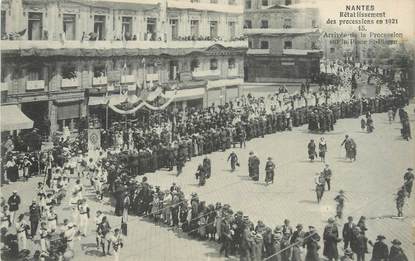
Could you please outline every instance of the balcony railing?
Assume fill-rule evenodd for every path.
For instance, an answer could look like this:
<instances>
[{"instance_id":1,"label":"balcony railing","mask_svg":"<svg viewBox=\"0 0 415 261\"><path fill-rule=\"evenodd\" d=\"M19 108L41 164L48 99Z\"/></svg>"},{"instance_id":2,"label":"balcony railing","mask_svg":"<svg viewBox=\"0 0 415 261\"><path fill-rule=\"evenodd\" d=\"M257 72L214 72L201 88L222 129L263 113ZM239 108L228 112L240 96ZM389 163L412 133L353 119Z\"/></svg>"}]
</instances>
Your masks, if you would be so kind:
<instances>
[{"instance_id":1,"label":"balcony railing","mask_svg":"<svg viewBox=\"0 0 415 261\"><path fill-rule=\"evenodd\" d=\"M26 83L26 90L41 90L45 88L45 81L43 80L28 80Z\"/></svg>"},{"instance_id":2,"label":"balcony railing","mask_svg":"<svg viewBox=\"0 0 415 261\"><path fill-rule=\"evenodd\" d=\"M158 81L159 79L159 75L158 73L154 73L152 74L147 74L146 76L146 80L149 81Z\"/></svg>"},{"instance_id":3,"label":"balcony railing","mask_svg":"<svg viewBox=\"0 0 415 261\"><path fill-rule=\"evenodd\" d=\"M94 77L93 80L92 85L95 86L102 85L106 85L107 83L107 77Z\"/></svg>"},{"instance_id":4,"label":"balcony railing","mask_svg":"<svg viewBox=\"0 0 415 261\"><path fill-rule=\"evenodd\" d=\"M9 83L7 82L1 82L0 85L1 83L1 88L0 88L2 92L4 91L8 91L9 89Z\"/></svg>"},{"instance_id":5,"label":"balcony railing","mask_svg":"<svg viewBox=\"0 0 415 261\"><path fill-rule=\"evenodd\" d=\"M78 87L80 86L79 79L77 78L72 78L70 79L62 79L61 86L63 88L69 88Z\"/></svg>"},{"instance_id":6,"label":"balcony railing","mask_svg":"<svg viewBox=\"0 0 415 261\"><path fill-rule=\"evenodd\" d=\"M239 72L238 68L234 67L236 68L229 69L228 72L228 76L239 76Z\"/></svg>"},{"instance_id":7,"label":"balcony railing","mask_svg":"<svg viewBox=\"0 0 415 261\"><path fill-rule=\"evenodd\" d=\"M257 55L270 54L270 49L249 49L247 52L247 54L252 55Z\"/></svg>"},{"instance_id":8,"label":"balcony railing","mask_svg":"<svg viewBox=\"0 0 415 261\"><path fill-rule=\"evenodd\" d=\"M174 49L193 48L207 48L215 44L219 44L228 48L247 48L247 41L173 41L164 42L162 41L125 41L127 42L119 41L86 41L82 42L78 41L67 41L63 42L59 41L38 41L18 40L14 41L10 40L3 40L1 43L1 47L2 51L24 50L31 49L46 49L50 50L67 49L98 49L102 50L109 49L161 49L170 48Z\"/></svg>"},{"instance_id":9,"label":"balcony railing","mask_svg":"<svg viewBox=\"0 0 415 261\"><path fill-rule=\"evenodd\" d=\"M189 0L167 0L167 6L170 8L184 9L188 9L202 11L206 11L219 12L237 14L242 14L243 12L243 5L227 4L205 3L196 2L192 2Z\"/></svg>"},{"instance_id":10,"label":"balcony railing","mask_svg":"<svg viewBox=\"0 0 415 261\"><path fill-rule=\"evenodd\" d=\"M122 75L121 78L121 83L134 83L136 82L136 78L135 75Z\"/></svg>"},{"instance_id":11,"label":"balcony railing","mask_svg":"<svg viewBox=\"0 0 415 261\"><path fill-rule=\"evenodd\" d=\"M192 71L192 76L195 77L199 77L216 76L220 76L221 72L218 68L217 70L197 70L193 72Z\"/></svg>"}]
</instances>

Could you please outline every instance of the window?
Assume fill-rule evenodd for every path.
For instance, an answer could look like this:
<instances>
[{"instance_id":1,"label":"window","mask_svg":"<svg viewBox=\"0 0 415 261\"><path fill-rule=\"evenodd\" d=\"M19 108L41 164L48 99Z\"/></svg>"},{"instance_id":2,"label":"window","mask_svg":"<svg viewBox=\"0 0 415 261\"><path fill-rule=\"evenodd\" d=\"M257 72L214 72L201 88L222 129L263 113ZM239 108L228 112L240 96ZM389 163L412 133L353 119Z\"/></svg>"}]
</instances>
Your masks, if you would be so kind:
<instances>
[{"instance_id":1,"label":"window","mask_svg":"<svg viewBox=\"0 0 415 261\"><path fill-rule=\"evenodd\" d=\"M231 5L236 5L236 0L228 0L228 4Z\"/></svg>"},{"instance_id":2,"label":"window","mask_svg":"<svg viewBox=\"0 0 415 261\"><path fill-rule=\"evenodd\" d=\"M156 29L157 23L157 19L155 18L147 18L147 35L146 40L156 40L157 34L156 36L156 32L157 28Z\"/></svg>"},{"instance_id":3,"label":"window","mask_svg":"<svg viewBox=\"0 0 415 261\"><path fill-rule=\"evenodd\" d=\"M6 11L2 10L1 13L1 34L7 33L6 32Z\"/></svg>"},{"instance_id":4,"label":"window","mask_svg":"<svg viewBox=\"0 0 415 261\"><path fill-rule=\"evenodd\" d=\"M252 41L250 40L248 40L248 48L250 48L251 50L252 46Z\"/></svg>"},{"instance_id":5,"label":"window","mask_svg":"<svg viewBox=\"0 0 415 261\"><path fill-rule=\"evenodd\" d=\"M28 40L42 40L43 25L42 20L42 13L29 12L28 21Z\"/></svg>"},{"instance_id":6,"label":"window","mask_svg":"<svg viewBox=\"0 0 415 261\"><path fill-rule=\"evenodd\" d=\"M285 0L285 5L291 5L292 4L292 0Z\"/></svg>"},{"instance_id":7,"label":"window","mask_svg":"<svg viewBox=\"0 0 415 261\"><path fill-rule=\"evenodd\" d=\"M123 71L124 75L133 75L133 64L129 63L127 64L126 62L123 67L124 73Z\"/></svg>"},{"instance_id":8,"label":"window","mask_svg":"<svg viewBox=\"0 0 415 261\"><path fill-rule=\"evenodd\" d=\"M268 0L262 0L262 6L268 6Z\"/></svg>"},{"instance_id":9,"label":"window","mask_svg":"<svg viewBox=\"0 0 415 261\"><path fill-rule=\"evenodd\" d=\"M235 59L233 58L229 58L228 61L228 68L231 69L235 69L236 67Z\"/></svg>"},{"instance_id":10,"label":"window","mask_svg":"<svg viewBox=\"0 0 415 261\"><path fill-rule=\"evenodd\" d=\"M67 65L62 68L62 72L61 72L63 80L64 79L70 79L77 78L76 69L76 67L75 66Z\"/></svg>"},{"instance_id":11,"label":"window","mask_svg":"<svg viewBox=\"0 0 415 261\"><path fill-rule=\"evenodd\" d=\"M292 41L284 41L284 49L291 49L292 47Z\"/></svg>"},{"instance_id":12,"label":"window","mask_svg":"<svg viewBox=\"0 0 415 261\"><path fill-rule=\"evenodd\" d=\"M105 40L105 24L106 16L102 15L95 15L94 18L94 32L96 35L96 40Z\"/></svg>"},{"instance_id":13,"label":"window","mask_svg":"<svg viewBox=\"0 0 415 261\"><path fill-rule=\"evenodd\" d=\"M311 49L313 50L318 49L316 44L317 43L313 41L312 43L311 41Z\"/></svg>"},{"instance_id":14,"label":"window","mask_svg":"<svg viewBox=\"0 0 415 261\"><path fill-rule=\"evenodd\" d=\"M43 76L42 71L40 67L31 67L33 68L29 68L27 72L27 80L30 81L42 80L43 78Z\"/></svg>"},{"instance_id":15,"label":"window","mask_svg":"<svg viewBox=\"0 0 415 261\"><path fill-rule=\"evenodd\" d=\"M268 20L261 20L261 24L260 28L265 29L263 28L268 28Z\"/></svg>"},{"instance_id":16,"label":"window","mask_svg":"<svg viewBox=\"0 0 415 261\"><path fill-rule=\"evenodd\" d=\"M65 34L65 39L68 40L75 40L76 38L76 32L75 27L76 29L76 22L75 24L76 19L76 15L74 14L64 14L63 17L63 30Z\"/></svg>"},{"instance_id":17,"label":"window","mask_svg":"<svg viewBox=\"0 0 415 261\"><path fill-rule=\"evenodd\" d=\"M252 21L250 20L245 20L245 23L244 28L250 29L251 27L252 29Z\"/></svg>"},{"instance_id":18,"label":"window","mask_svg":"<svg viewBox=\"0 0 415 261\"><path fill-rule=\"evenodd\" d=\"M219 3L218 2L218 0L210 0L210 3L215 4Z\"/></svg>"},{"instance_id":19,"label":"window","mask_svg":"<svg viewBox=\"0 0 415 261\"><path fill-rule=\"evenodd\" d=\"M216 59L211 59L210 62L210 70L217 70L218 68L218 60Z\"/></svg>"},{"instance_id":20,"label":"window","mask_svg":"<svg viewBox=\"0 0 415 261\"><path fill-rule=\"evenodd\" d=\"M106 70L105 66L101 65L103 66L95 66L94 69L94 77L102 77L106 76Z\"/></svg>"},{"instance_id":21,"label":"window","mask_svg":"<svg viewBox=\"0 0 415 261\"><path fill-rule=\"evenodd\" d=\"M260 49L269 49L269 42L267 41L261 41L260 44Z\"/></svg>"},{"instance_id":22,"label":"window","mask_svg":"<svg viewBox=\"0 0 415 261\"><path fill-rule=\"evenodd\" d=\"M170 19L171 33L171 39L173 40L177 40L178 38L178 19Z\"/></svg>"},{"instance_id":23,"label":"window","mask_svg":"<svg viewBox=\"0 0 415 261\"><path fill-rule=\"evenodd\" d=\"M192 0L189 2L194 3L199 3L201 1L199 0Z\"/></svg>"},{"instance_id":24,"label":"window","mask_svg":"<svg viewBox=\"0 0 415 261\"><path fill-rule=\"evenodd\" d=\"M131 40L132 38L132 17L122 17L122 32L125 40Z\"/></svg>"},{"instance_id":25,"label":"window","mask_svg":"<svg viewBox=\"0 0 415 261\"><path fill-rule=\"evenodd\" d=\"M313 19L312 22L312 28L316 28L317 27L316 20Z\"/></svg>"},{"instance_id":26,"label":"window","mask_svg":"<svg viewBox=\"0 0 415 261\"><path fill-rule=\"evenodd\" d=\"M335 53L335 48L333 47L330 48L330 53Z\"/></svg>"},{"instance_id":27,"label":"window","mask_svg":"<svg viewBox=\"0 0 415 261\"><path fill-rule=\"evenodd\" d=\"M228 23L229 29L229 35L230 39L234 38L236 34L236 23L234 22L230 22Z\"/></svg>"},{"instance_id":28,"label":"window","mask_svg":"<svg viewBox=\"0 0 415 261\"><path fill-rule=\"evenodd\" d=\"M191 23L191 35L194 36L198 37L199 35L199 20L191 20L190 25Z\"/></svg>"},{"instance_id":29,"label":"window","mask_svg":"<svg viewBox=\"0 0 415 261\"><path fill-rule=\"evenodd\" d=\"M252 4L251 0L246 0L245 3L245 8L247 9L251 9L252 8Z\"/></svg>"},{"instance_id":30,"label":"window","mask_svg":"<svg viewBox=\"0 0 415 261\"><path fill-rule=\"evenodd\" d=\"M191 61L190 68L191 68L191 72L197 71L197 70L199 67L199 61L198 59L194 59Z\"/></svg>"},{"instance_id":31,"label":"window","mask_svg":"<svg viewBox=\"0 0 415 261\"><path fill-rule=\"evenodd\" d=\"M292 20L290 18L286 18L285 17L284 22L283 28L287 29L292 27Z\"/></svg>"},{"instance_id":32,"label":"window","mask_svg":"<svg viewBox=\"0 0 415 261\"><path fill-rule=\"evenodd\" d=\"M210 37L212 38L216 38L218 35L218 22L216 21L210 21Z\"/></svg>"},{"instance_id":33,"label":"window","mask_svg":"<svg viewBox=\"0 0 415 261\"><path fill-rule=\"evenodd\" d=\"M169 64L169 80L177 80L178 78L178 73L179 75L178 68L178 61L170 61Z\"/></svg>"}]
</instances>

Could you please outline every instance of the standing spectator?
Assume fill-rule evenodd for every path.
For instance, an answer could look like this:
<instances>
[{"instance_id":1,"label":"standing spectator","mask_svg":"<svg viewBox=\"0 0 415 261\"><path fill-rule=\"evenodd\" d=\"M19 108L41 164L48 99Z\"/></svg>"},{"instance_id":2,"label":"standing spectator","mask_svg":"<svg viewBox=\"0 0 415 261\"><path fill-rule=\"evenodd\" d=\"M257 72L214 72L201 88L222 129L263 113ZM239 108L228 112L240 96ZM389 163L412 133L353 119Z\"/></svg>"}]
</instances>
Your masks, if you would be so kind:
<instances>
[{"instance_id":1,"label":"standing spectator","mask_svg":"<svg viewBox=\"0 0 415 261\"><path fill-rule=\"evenodd\" d=\"M356 253L357 259L357 261L365 261L365 254L368 253L368 249L367 244L368 240L365 236L363 231L358 227L356 227L355 230L356 235L353 239L351 243L351 248L354 253Z\"/></svg>"},{"instance_id":2,"label":"standing spectator","mask_svg":"<svg viewBox=\"0 0 415 261\"><path fill-rule=\"evenodd\" d=\"M318 252L319 247L318 243L321 239L316 230L314 226L309 226L309 232L305 233L303 246L306 246L306 250L307 250L306 254L305 261L318 261L320 260Z\"/></svg>"},{"instance_id":3,"label":"standing spectator","mask_svg":"<svg viewBox=\"0 0 415 261\"><path fill-rule=\"evenodd\" d=\"M351 216L348 217L348 222L344 224L342 233L343 237L344 245L344 249L348 249L350 243L353 237L353 231L355 227L355 225L353 222L353 217Z\"/></svg>"},{"instance_id":4,"label":"standing spectator","mask_svg":"<svg viewBox=\"0 0 415 261\"><path fill-rule=\"evenodd\" d=\"M403 250L400 246L401 246L401 242L399 240L395 239L391 242L392 244L392 245L390 249L389 260L390 261L408 261L408 259Z\"/></svg>"},{"instance_id":5,"label":"standing spectator","mask_svg":"<svg viewBox=\"0 0 415 261\"><path fill-rule=\"evenodd\" d=\"M41 209L40 207L34 199L32 202L32 204L29 208L29 216L31 231L31 237L34 238L36 234L40 219L41 219Z\"/></svg>"},{"instance_id":6,"label":"standing spectator","mask_svg":"<svg viewBox=\"0 0 415 261\"><path fill-rule=\"evenodd\" d=\"M375 243L373 244L369 239L368 243L373 247L372 254L372 261L386 261L388 260L389 252L388 246L383 242L386 238L382 235L378 235Z\"/></svg>"},{"instance_id":7,"label":"standing spectator","mask_svg":"<svg viewBox=\"0 0 415 261\"><path fill-rule=\"evenodd\" d=\"M10 214L10 222L13 223L14 223L14 220L16 212L19 210L19 206L21 202L20 196L18 195L16 190L15 189L10 197L9 196L8 202Z\"/></svg>"},{"instance_id":8,"label":"standing spectator","mask_svg":"<svg viewBox=\"0 0 415 261\"><path fill-rule=\"evenodd\" d=\"M340 241L338 233L338 229L336 224L334 218L329 218L328 220L328 224L324 229L323 235L324 245L323 255L328 258L328 260L332 261L333 260L338 260L338 254L337 243Z\"/></svg>"}]
</instances>

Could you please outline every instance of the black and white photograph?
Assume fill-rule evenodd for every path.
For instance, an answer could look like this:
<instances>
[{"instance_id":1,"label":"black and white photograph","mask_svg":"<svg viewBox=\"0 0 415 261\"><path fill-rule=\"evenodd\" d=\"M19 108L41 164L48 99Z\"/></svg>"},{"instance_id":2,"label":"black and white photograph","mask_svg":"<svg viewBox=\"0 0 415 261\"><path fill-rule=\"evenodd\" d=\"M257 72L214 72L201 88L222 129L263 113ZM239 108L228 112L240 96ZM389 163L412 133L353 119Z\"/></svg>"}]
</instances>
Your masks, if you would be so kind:
<instances>
[{"instance_id":1,"label":"black and white photograph","mask_svg":"<svg viewBox=\"0 0 415 261\"><path fill-rule=\"evenodd\" d=\"M0 117L1 139L0 176L0 260L8 261L415 261L415 207L414 192L415 144L413 138L415 119L415 0L1 0L1 86Z\"/></svg>"}]
</instances>

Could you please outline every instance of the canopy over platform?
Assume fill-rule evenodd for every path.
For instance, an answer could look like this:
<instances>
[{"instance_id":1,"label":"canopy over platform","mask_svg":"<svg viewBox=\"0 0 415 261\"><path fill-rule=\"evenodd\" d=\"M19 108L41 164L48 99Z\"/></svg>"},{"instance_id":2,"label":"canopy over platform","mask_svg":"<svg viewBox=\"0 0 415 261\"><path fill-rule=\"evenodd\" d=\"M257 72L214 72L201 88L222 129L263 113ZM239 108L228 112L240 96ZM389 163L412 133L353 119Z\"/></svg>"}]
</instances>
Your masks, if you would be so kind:
<instances>
[{"instance_id":1,"label":"canopy over platform","mask_svg":"<svg viewBox=\"0 0 415 261\"><path fill-rule=\"evenodd\" d=\"M25 129L29 129L33 128L33 121L26 116L19 108L17 105L3 105L5 106L1 106L1 131L8 131Z\"/></svg>"}]
</instances>

